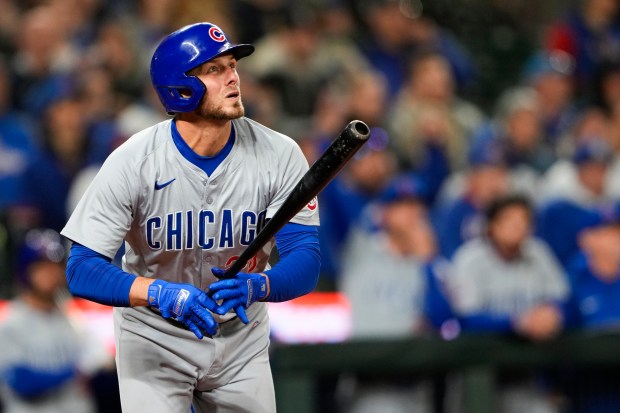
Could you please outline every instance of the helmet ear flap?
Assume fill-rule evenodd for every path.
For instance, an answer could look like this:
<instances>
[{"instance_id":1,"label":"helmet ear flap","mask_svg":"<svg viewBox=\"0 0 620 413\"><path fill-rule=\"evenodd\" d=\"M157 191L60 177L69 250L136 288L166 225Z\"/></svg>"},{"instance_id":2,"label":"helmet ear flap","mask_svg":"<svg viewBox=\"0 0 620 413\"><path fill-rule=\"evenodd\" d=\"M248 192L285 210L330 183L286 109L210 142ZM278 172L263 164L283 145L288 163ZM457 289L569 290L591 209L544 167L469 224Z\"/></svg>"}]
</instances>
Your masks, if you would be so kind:
<instances>
[{"instance_id":1,"label":"helmet ear flap","mask_svg":"<svg viewBox=\"0 0 620 413\"><path fill-rule=\"evenodd\" d=\"M204 84L197 78L193 76L189 76L181 82L182 84L171 86L155 86L157 92L161 100L167 102L166 107L168 114L172 115L176 112L191 112L197 108L206 91Z\"/></svg>"}]
</instances>

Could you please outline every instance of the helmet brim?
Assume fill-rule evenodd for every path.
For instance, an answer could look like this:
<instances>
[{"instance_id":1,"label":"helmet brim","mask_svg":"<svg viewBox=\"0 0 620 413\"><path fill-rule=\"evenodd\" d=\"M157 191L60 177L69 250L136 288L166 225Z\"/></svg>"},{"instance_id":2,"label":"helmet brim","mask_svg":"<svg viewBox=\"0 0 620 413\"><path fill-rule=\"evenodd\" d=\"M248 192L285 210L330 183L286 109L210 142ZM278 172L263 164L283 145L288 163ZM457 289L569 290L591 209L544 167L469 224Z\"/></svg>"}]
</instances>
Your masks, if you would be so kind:
<instances>
[{"instance_id":1,"label":"helmet brim","mask_svg":"<svg viewBox=\"0 0 620 413\"><path fill-rule=\"evenodd\" d=\"M249 44L240 44L233 47L233 54L237 60L246 57L250 55L255 51L255 47L253 45Z\"/></svg>"},{"instance_id":2,"label":"helmet brim","mask_svg":"<svg viewBox=\"0 0 620 413\"><path fill-rule=\"evenodd\" d=\"M238 44L227 49L221 52L214 56L211 60L220 56L227 54L232 54L237 60L241 59L250 55L254 52L255 48L253 45L247 44Z\"/></svg>"},{"instance_id":3,"label":"helmet brim","mask_svg":"<svg viewBox=\"0 0 620 413\"><path fill-rule=\"evenodd\" d=\"M231 54L235 57L236 60L239 60L250 55L254 52L255 48L252 44L239 44L230 47L226 47L208 60L200 63L190 69L191 70L217 58L224 55ZM188 70L186 73L190 72Z\"/></svg>"}]
</instances>

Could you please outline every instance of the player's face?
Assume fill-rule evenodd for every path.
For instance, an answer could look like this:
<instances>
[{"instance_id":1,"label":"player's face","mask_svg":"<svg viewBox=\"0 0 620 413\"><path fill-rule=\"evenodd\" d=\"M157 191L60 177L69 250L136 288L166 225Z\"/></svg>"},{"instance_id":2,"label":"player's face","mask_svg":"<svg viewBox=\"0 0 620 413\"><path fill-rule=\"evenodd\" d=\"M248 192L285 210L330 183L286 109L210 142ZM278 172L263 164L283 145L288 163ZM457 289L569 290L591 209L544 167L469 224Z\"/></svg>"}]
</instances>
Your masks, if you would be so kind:
<instances>
[{"instance_id":1,"label":"player's face","mask_svg":"<svg viewBox=\"0 0 620 413\"><path fill-rule=\"evenodd\" d=\"M237 65L237 61L232 54L217 57L199 67L198 71L195 75L202 81L206 88L206 91L199 106L195 111L196 115L202 118L207 119L232 120L243 116L245 114L241 98L240 89L240 80L236 69Z\"/></svg>"},{"instance_id":2,"label":"player's face","mask_svg":"<svg viewBox=\"0 0 620 413\"><path fill-rule=\"evenodd\" d=\"M60 288L65 285L65 281L64 266L57 263L46 261L34 263L29 269L30 275L31 291L41 300L49 302L53 302Z\"/></svg>"}]
</instances>

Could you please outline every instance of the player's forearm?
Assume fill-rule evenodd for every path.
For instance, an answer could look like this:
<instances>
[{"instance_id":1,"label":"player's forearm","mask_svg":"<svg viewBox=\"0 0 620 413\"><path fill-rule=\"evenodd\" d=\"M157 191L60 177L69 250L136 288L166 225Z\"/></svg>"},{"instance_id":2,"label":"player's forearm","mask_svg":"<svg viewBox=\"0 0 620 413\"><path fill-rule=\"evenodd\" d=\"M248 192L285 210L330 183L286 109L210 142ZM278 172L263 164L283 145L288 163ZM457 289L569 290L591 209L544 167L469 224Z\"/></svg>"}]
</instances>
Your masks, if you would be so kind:
<instances>
[{"instance_id":1,"label":"player's forearm","mask_svg":"<svg viewBox=\"0 0 620 413\"><path fill-rule=\"evenodd\" d=\"M125 272L111 263L103 256L79 244L74 243L71 248L71 252L67 264L66 272L68 285L72 295L107 305L123 307L132 305L130 299L130 291L133 287L134 281L142 278ZM141 291L142 280L134 292L135 296L134 300L139 302L138 297ZM146 299L146 292L143 297Z\"/></svg>"},{"instance_id":2,"label":"player's forearm","mask_svg":"<svg viewBox=\"0 0 620 413\"><path fill-rule=\"evenodd\" d=\"M307 250L299 250L282 260L272 269L265 272L269 279L269 286L270 292L265 301L277 302L286 301L302 296L312 291L316 286L318 279L318 275L320 268L320 256L317 251Z\"/></svg>"},{"instance_id":3,"label":"player's forearm","mask_svg":"<svg viewBox=\"0 0 620 413\"><path fill-rule=\"evenodd\" d=\"M280 254L280 261L270 270L263 272L268 276L270 292L265 300L274 302L285 301L307 294L315 288L317 283L321 260L317 228L293 224L287 224L283 230L279 232L276 238L277 247Z\"/></svg>"}]
</instances>

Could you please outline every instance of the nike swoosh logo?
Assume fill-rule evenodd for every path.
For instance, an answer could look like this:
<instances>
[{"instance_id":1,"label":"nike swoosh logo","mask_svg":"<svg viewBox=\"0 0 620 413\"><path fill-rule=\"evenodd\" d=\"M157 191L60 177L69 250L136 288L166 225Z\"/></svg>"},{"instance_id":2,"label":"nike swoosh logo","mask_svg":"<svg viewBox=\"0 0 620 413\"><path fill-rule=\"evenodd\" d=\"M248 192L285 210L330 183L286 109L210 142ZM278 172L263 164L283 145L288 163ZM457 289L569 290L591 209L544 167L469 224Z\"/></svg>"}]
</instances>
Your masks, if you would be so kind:
<instances>
[{"instance_id":1,"label":"nike swoosh logo","mask_svg":"<svg viewBox=\"0 0 620 413\"><path fill-rule=\"evenodd\" d=\"M175 178L171 179L171 180L164 183L160 184L156 181L155 182L155 190L160 190L164 188L170 184L177 179Z\"/></svg>"}]
</instances>

